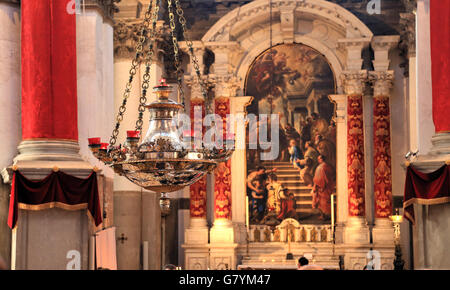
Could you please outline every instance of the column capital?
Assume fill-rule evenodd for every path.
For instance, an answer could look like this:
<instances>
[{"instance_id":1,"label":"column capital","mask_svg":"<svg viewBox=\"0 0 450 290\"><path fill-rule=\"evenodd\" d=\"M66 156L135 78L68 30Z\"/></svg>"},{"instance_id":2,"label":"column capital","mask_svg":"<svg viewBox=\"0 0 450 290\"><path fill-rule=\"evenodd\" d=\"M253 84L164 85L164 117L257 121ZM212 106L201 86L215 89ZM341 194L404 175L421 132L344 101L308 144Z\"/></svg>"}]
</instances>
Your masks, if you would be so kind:
<instances>
[{"instance_id":1,"label":"column capital","mask_svg":"<svg viewBox=\"0 0 450 290\"><path fill-rule=\"evenodd\" d=\"M372 41L371 45L374 51L374 59L373 64L376 71L384 71L389 69L390 60L389 59L389 53L392 48L397 47L400 39L400 35L393 35L391 36L375 36Z\"/></svg>"},{"instance_id":2,"label":"column capital","mask_svg":"<svg viewBox=\"0 0 450 290\"><path fill-rule=\"evenodd\" d=\"M394 71L372 71L370 72L369 73L369 80L372 84L374 91L374 96L390 96L390 91L393 86L394 76Z\"/></svg>"},{"instance_id":3,"label":"column capital","mask_svg":"<svg viewBox=\"0 0 450 290\"><path fill-rule=\"evenodd\" d=\"M358 94L362 95L364 91L365 87L365 84L367 80L367 71L365 70L357 70L353 71L344 71L341 75L342 82L344 86L344 88L345 94L349 95Z\"/></svg>"},{"instance_id":4,"label":"column capital","mask_svg":"<svg viewBox=\"0 0 450 290\"><path fill-rule=\"evenodd\" d=\"M362 56L362 51L370 45L371 38L347 38L343 39L338 39L338 48L345 51L347 55L347 62L346 66L348 70L361 70L363 61Z\"/></svg>"},{"instance_id":5,"label":"column capital","mask_svg":"<svg viewBox=\"0 0 450 290\"><path fill-rule=\"evenodd\" d=\"M218 75L211 75L211 81L214 85L215 91L215 97L232 97L236 96L237 92L237 91L240 87L241 79L233 74L220 74Z\"/></svg>"},{"instance_id":6,"label":"column capital","mask_svg":"<svg viewBox=\"0 0 450 290\"><path fill-rule=\"evenodd\" d=\"M119 20L114 25L114 54L115 58L120 58L131 59L135 57L136 51L136 47L142 27L142 23L138 20ZM156 37L157 46L162 47L166 41L165 36L169 34L168 26L164 24L163 20L157 21L156 30L157 28ZM144 44L144 47L148 47L148 45Z\"/></svg>"},{"instance_id":7,"label":"column capital","mask_svg":"<svg viewBox=\"0 0 450 290\"><path fill-rule=\"evenodd\" d=\"M330 99L336 103L336 122L340 122L345 121L345 117L347 113L347 95L341 94L343 95L329 95Z\"/></svg>"}]
</instances>

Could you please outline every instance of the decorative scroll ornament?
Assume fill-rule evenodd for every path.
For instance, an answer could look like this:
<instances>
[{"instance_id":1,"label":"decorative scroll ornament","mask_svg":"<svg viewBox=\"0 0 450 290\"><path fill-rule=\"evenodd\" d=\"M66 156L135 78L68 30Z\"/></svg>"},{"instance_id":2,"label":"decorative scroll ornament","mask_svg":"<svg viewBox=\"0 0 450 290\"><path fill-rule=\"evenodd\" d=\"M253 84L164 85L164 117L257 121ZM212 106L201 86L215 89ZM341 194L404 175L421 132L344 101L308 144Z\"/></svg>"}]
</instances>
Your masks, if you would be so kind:
<instances>
[{"instance_id":1,"label":"decorative scroll ornament","mask_svg":"<svg viewBox=\"0 0 450 290\"><path fill-rule=\"evenodd\" d=\"M178 101L169 100L172 89L163 78L153 90L157 96L157 100L147 105L147 94L150 87L150 71L160 30L157 25L160 8L160 0L153 0L149 5L142 24L137 26L122 25L116 36L120 40L126 43L128 36L132 38L136 30L140 31L137 35L136 44L136 54L132 60L129 79L126 84L122 103L117 114L115 126L109 143L101 143L100 138L89 138L89 146L94 155L103 162L111 166L117 174L121 175L142 188L161 193L160 205L163 212L168 213L170 202L167 197L167 193L181 189L198 181L208 172L212 172L220 162L224 162L230 158L233 151L232 146L204 146L208 144L193 148L192 131L182 134L177 121L177 117L184 109L184 97L180 56L175 19L180 22L182 32L193 61L203 97L207 101L207 88L199 70L198 60L192 52L192 42L188 40L185 33L186 23L179 0L168 0L165 12L168 13L170 31L173 53L175 74L178 85ZM134 131L127 131L126 142L116 147L120 127L126 108L127 101L131 94L132 82L142 62L145 66L141 94L139 98L139 113ZM141 133L143 125L143 114L146 109L150 112L150 119L146 136L142 139ZM207 113L210 106L206 103Z\"/></svg>"}]
</instances>

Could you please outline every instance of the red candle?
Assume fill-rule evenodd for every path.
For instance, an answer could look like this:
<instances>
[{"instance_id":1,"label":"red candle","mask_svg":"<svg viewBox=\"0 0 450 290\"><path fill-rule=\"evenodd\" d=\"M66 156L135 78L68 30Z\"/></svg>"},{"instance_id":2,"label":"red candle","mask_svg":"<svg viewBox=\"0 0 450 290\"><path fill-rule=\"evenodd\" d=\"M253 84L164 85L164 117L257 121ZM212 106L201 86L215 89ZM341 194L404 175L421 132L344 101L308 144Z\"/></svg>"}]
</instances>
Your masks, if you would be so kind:
<instances>
[{"instance_id":1,"label":"red candle","mask_svg":"<svg viewBox=\"0 0 450 290\"><path fill-rule=\"evenodd\" d=\"M140 131L127 131L127 138L140 138Z\"/></svg>"},{"instance_id":2,"label":"red candle","mask_svg":"<svg viewBox=\"0 0 450 290\"><path fill-rule=\"evenodd\" d=\"M89 145L100 145L101 143L101 138L97 137L93 138L89 138L88 137Z\"/></svg>"},{"instance_id":3,"label":"red candle","mask_svg":"<svg viewBox=\"0 0 450 290\"><path fill-rule=\"evenodd\" d=\"M99 149L106 150L107 150L109 145L109 143L101 143L101 148Z\"/></svg>"}]
</instances>

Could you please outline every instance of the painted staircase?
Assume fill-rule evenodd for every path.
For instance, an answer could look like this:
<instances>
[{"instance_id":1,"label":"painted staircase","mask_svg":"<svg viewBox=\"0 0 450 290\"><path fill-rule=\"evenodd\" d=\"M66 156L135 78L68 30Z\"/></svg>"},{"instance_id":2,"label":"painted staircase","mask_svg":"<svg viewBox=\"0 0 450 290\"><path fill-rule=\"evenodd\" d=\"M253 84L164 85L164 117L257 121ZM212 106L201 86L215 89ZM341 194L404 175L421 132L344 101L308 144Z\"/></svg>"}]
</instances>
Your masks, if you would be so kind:
<instances>
[{"instance_id":1,"label":"painted staircase","mask_svg":"<svg viewBox=\"0 0 450 290\"><path fill-rule=\"evenodd\" d=\"M292 193L294 194L296 201L296 212L304 214L309 214L313 212L312 205L312 196L311 192L312 188L306 185L301 179L299 170L294 167L290 162L264 162L263 166L268 170L275 168L277 168L276 174L278 178L278 181Z\"/></svg>"}]
</instances>

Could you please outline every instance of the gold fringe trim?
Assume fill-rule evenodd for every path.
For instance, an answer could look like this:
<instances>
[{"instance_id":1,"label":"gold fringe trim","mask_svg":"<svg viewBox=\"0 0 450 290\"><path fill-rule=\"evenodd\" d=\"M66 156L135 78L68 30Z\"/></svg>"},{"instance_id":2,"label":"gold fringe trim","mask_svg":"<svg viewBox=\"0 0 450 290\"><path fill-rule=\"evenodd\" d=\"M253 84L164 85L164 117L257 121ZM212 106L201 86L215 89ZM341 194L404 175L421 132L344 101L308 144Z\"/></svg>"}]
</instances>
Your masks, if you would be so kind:
<instances>
[{"instance_id":1,"label":"gold fringe trim","mask_svg":"<svg viewBox=\"0 0 450 290\"><path fill-rule=\"evenodd\" d=\"M407 217L414 225L415 223L415 219L406 211L404 211L404 213L405 217Z\"/></svg>"},{"instance_id":2,"label":"gold fringe trim","mask_svg":"<svg viewBox=\"0 0 450 290\"><path fill-rule=\"evenodd\" d=\"M74 211L80 210L89 208L87 203L86 203L74 205L70 205L59 202L48 202L50 203L46 203L37 205L26 204L22 203L18 203L18 208L21 209L28 210L37 211L54 208L60 208L65 210Z\"/></svg>"},{"instance_id":3,"label":"gold fringe trim","mask_svg":"<svg viewBox=\"0 0 450 290\"><path fill-rule=\"evenodd\" d=\"M413 198L408 200L403 203L403 207L405 208L414 203L425 205L432 205L448 203L450 202L450 197L442 197L438 198L429 199L419 198Z\"/></svg>"}]
</instances>

